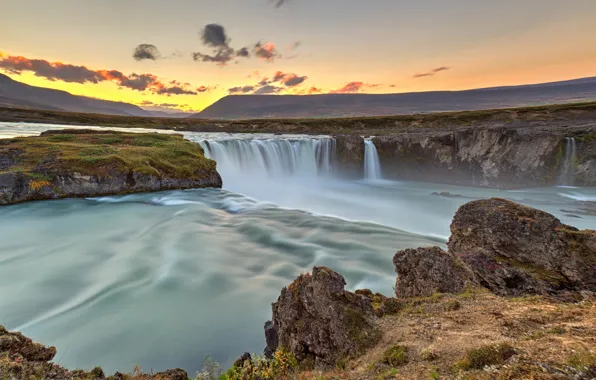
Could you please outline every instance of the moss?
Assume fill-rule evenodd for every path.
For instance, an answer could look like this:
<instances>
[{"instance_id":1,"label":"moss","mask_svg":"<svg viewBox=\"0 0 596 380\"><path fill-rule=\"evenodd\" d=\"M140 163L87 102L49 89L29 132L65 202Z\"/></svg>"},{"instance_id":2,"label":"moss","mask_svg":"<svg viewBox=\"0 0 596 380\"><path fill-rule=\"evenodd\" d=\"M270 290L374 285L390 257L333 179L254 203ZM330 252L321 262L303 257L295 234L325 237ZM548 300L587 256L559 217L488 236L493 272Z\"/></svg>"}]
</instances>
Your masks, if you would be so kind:
<instances>
[{"instance_id":1,"label":"moss","mask_svg":"<svg viewBox=\"0 0 596 380\"><path fill-rule=\"evenodd\" d=\"M357 350L361 353L367 348L372 347L380 339L381 335L380 331L369 323L365 316L361 312L348 307L347 306L344 310L346 328L350 340L356 344Z\"/></svg>"},{"instance_id":2,"label":"moss","mask_svg":"<svg viewBox=\"0 0 596 380\"><path fill-rule=\"evenodd\" d=\"M384 353L383 358L383 362L394 367L397 367L408 363L408 351L407 347L400 345L394 345L387 349Z\"/></svg>"},{"instance_id":3,"label":"moss","mask_svg":"<svg viewBox=\"0 0 596 380\"><path fill-rule=\"evenodd\" d=\"M466 357L455 365L455 369L463 370L480 369L484 368L485 366L498 365L502 364L517 353L511 345L504 343L500 343L498 344L488 345L475 349L470 350L466 355Z\"/></svg>"}]
</instances>

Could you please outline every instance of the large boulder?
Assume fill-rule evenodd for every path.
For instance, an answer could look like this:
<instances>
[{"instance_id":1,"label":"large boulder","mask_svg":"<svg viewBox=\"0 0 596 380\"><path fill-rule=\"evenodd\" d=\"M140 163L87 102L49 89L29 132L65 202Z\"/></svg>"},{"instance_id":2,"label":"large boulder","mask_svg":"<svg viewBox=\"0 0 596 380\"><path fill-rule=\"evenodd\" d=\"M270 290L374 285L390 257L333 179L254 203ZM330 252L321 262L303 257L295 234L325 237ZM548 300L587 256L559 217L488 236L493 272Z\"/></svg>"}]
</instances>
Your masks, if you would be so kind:
<instances>
[{"instance_id":1,"label":"large boulder","mask_svg":"<svg viewBox=\"0 0 596 380\"><path fill-rule=\"evenodd\" d=\"M303 367L327 368L336 366L339 361L358 356L380 339L381 334L376 325L376 317L369 298L344 290L346 283L341 275L325 267L314 267L311 274L302 275L288 287L283 289L277 301L273 305L273 322L266 324L267 341L279 346L268 346L268 350L273 351L280 348L290 351Z\"/></svg>"},{"instance_id":2,"label":"large boulder","mask_svg":"<svg viewBox=\"0 0 596 380\"><path fill-rule=\"evenodd\" d=\"M452 256L438 247L427 247L429 248L408 249L397 252L393 259L394 266L398 275L396 283L396 297L424 297L429 296L435 293L458 293L464 290L466 285L473 282L472 278L473 276L468 268L456 258Z\"/></svg>"},{"instance_id":3,"label":"large boulder","mask_svg":"<svg viewBox=\"0 0 596 380\"><path fill-rule=\"evenodd\" d=\"M19 355L25 359L31 361L49 361L53 359L56 354L56 347L47 347L41 344L34 342L29 338L17 332L8 332L4 327L0 325L0 354L5 353L12 357L12 356Z\"/></svg>"},{"instance_id":4,"label":"large boulder","mask_svg":"<svg viewBox=\"0 0 596 380\"><path fill-rule=\"evenodd\" d=\"M562 224L557 218L545 212L502 199L494 198L487 200L472 201L460 207L455 216L451 225L451 235L448 245L450 254L455 255L472 269L479 283L499 295L544 294L563 295L581 290L596 291L596 231L588 230L580 231L573 227Z\"/></svg>"}]
</instances>

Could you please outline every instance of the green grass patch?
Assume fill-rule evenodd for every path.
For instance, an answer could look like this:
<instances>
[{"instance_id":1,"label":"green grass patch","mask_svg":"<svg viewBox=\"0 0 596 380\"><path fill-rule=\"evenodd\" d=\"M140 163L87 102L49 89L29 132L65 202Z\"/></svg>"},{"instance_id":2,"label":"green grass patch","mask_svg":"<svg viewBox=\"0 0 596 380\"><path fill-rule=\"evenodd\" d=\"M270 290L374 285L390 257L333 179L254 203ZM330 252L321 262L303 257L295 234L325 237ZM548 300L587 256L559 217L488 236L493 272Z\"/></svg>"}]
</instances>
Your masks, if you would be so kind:
<instances>
[{"instance_id":1,"label":"green grass patch","mask_svg":"<svg viewBox=\"0 0 596 380\"><path fill-rule=\"evenodd\" d=\"M383 357L383 363L396 367L403 365L408 363L408 351L407 347L400 345L395 345L385 350Z\"/></svg>"},{"instance_id":2,"label":"green grass patch","mask_svg":"<svg viewBox=\"0 0 596 380\"><path fill-rule=\"evenodd\" d=\"M498 343L500 344L487 345L468 351L465 358L461 362L456 363L455 368L457 370L462 370L483 369L485 366L498 365L502 364L517 353L511 345L504 343Z\"/></svg>"}]
</instances>

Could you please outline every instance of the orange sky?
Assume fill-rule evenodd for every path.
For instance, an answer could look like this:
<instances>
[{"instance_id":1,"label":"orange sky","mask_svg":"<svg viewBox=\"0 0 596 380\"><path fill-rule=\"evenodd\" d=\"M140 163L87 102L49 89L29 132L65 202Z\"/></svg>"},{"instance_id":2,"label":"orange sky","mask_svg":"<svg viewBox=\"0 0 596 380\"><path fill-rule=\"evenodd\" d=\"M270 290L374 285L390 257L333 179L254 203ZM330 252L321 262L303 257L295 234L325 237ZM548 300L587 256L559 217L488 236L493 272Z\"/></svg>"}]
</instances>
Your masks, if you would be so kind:
<instances>
[{"instance_id":1,"label":"orange sky","mask_svg":"<svg viewBox=\"0 0 596 380\"><path fill-rule=\"evenodd\" d=\"M28 84L68 91L74 94L140 104L147 102L170 105L183 110L200 110L237 88L252 88L247 92L306 93L313 86L326 93L347 87L353 91L378 93L461 89L555 81L596 75L596 0L575 0L568 2L553 0L496 1L448 0L404 1L367 0L291 0L278 9L268 0L181 0L175 4L160 0L146 0L139 15L140 3L106 0L100 4L89 0L64 0L51 6L43 0L7 0L0 18L1 51L7 56L0 58L0 69L12 78ZM102 79L97 83L66 82L60 79L49 80L46 71L7 67L2 61L15 56L84 67L92 71L117 70L129 79L131 74L152 74L158 79L142 91L120 86L120 82ZM156 45L161 55L158 59L134 60L132 52L141 43ZM225 27L225 41L213 36L206 42L202 35L210 22ZM271 81L277 71L305 79L295 86ZM158 89L180 87L196 93L191 95L159 94ZM232 52L233 57L223 65L213 62L217 52ZM245 46L250 57L241 57L239 52ZM121 12L110 12L112 6L118 6ZM195 91L202 86L209 90L203 92ZM39 11L32 15L33 6Z\"/></svg>"}]
</instances>

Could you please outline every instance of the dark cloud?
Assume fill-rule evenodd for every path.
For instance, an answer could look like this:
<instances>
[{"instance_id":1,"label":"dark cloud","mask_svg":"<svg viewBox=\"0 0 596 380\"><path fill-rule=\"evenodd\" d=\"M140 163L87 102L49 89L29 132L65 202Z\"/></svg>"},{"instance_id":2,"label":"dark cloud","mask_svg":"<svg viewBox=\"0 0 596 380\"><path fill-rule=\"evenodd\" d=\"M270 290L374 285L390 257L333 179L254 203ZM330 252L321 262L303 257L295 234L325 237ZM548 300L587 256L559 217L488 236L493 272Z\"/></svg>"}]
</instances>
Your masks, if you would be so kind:
<instances>
[{"instance_id":1,"label":"dark cloud","mask_svg":"<svg viewBox=\"0 0 596 380\"><path fill-rule=\"evenodd\" d=\"M245 47L242 48L236 51L236 56L241 57L249 57L250 55L249 49Z\"/></svg>"},{"instance_id":2,"label":"dark cloud","mask_svg":"<svg viewBox=\"0 0 596 380\"><path fill-rule=\"evenodd\" d=\"M145 60L155 60L160 59L161 55L159 51L155 45L149 44L139 44L135 49L133 53L133 58L138 61Z\"/></svg>"},{"instance_id":3,"label":"dark cloud","mask_svg":"<svg viewBox=\"0 0 596 380\"><path fill-rule=\"evenodd\" d=\"M188 94L196 94L196 92L188 89L189 86L176 81L171 82L172 86L165 85L159 78L152 74L140 74L134 73L126 75L117 70L92 70L84 66L80 66L37 59L30 59L18 56L10 56L0 53L0 68L15 74L20 74L24 71L32 72L35 75L49 80L83 84L88 83L112 82L123 88L127 88L138 91L150 91L154 93L171 95Z\"/></svg>"},{"instance_id":4,"label":"dark cloud","mask_svg":"<svg viewBox=\"0 0 596 380\"><path fill-rule=\"evenodd\" d=\"M264 86L259 88L254 91L253 94L268 94L279 93L282 89L283 88L271 85L266 85Z\"/></svg>"},{"instance_id":5,"label":"dark cloud","mask_svg":"<svg viewBox=\"0 0 596 380\"><path fill-rule=\"evenodd\" d=\"M216 50L214 55L210 55L197 52L192 54L192 56L195 61L210 62L214 62L221 66L225 66L229 62L235 57L234 49L226 46Z\"/></svg>"},{"instance_id":6,"label":"dark cloud","mask_svg":"<svg viewBox=\"0 0 596 380\"><path fill-rule=\"evenodd\" d=\"M277 58L281 58L281 56L277 50L274 44L270 42L264 43L259 42L254 46L253 53L255 56L264 60L268 62L273 62Z\"/></svg>"},{"instance_id":7,"label":"dark cloud","mask_svg":"<svg viewBox=\"0 0 596 380\"><path fill-rule=\"evenodd\" d=\"M437 73L441 72L442 71L450 70L450 67L445 66L441 66L441 67L436 68L428 72L415 74L414 73L413 77L416 78L426 77L433 76Z\"/></svg>"},{"instance_id":8,"label":"dark cloud","mask_svg":"<svg viewBox=\"0 0 596 380\"><path fill-rule=\"evenodd\" d=\"M201 39L205 45L217 48L222 47L227 47L229 43L228 37L225 32L225 28L218 24L207 24L204 28L201 34Z\"/></svg>"},{"instance_id":9,"label":"dark cloud","mask_svg":"<svg viewBox=\"0 0 596 380\"><path fill-rule=\"evenodd\" d=\"M253 92L255 90L255 86L248 85L246 86L242 86L229 88L228 91L231 94L237 94L242 93L244 94Z\"/></svg>"},{"instance_id":10,"label":"dark cloud","mask_svg":"<svg viewBox=\"0 0 596 380\"><path fill-rule=\"evenodd\" d=\"M291 0L273 0L275 3L275 7L278 8L285 4L286 3L290 1Z\"/></svg>"},{"instance_id":11,"label":"dark cloud","mask_svg":"<svg viewBox=\"0 0 596 380\"><path fill-rule=\"evenodd\" d=\"M329 92L332 94L340 94L353 93L357 93L364 88L372 88L380 86L379 84L374 84L366 83L359 81L354 81L346 84L346 85L339 89L332 91Z\"/></svg>"}]
</instances>

